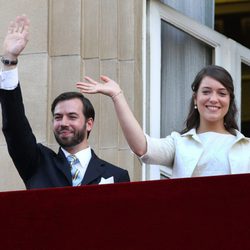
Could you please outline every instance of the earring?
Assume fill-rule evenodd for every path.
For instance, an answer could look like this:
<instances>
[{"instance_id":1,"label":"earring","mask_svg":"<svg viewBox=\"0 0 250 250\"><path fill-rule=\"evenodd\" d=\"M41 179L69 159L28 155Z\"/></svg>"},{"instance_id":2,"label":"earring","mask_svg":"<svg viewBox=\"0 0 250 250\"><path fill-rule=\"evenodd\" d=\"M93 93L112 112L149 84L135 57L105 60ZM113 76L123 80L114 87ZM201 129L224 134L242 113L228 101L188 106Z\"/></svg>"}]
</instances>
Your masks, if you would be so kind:
<instances>
[{"instance_id":1,"label":"earring","mask_svg":"<svg viewBox=\"0 0 250 250\"><path fill-rule=\"evenodd\" d=\"M194 109L197 109L197 104L194 104Z\"/></svg>"}]
</instances>

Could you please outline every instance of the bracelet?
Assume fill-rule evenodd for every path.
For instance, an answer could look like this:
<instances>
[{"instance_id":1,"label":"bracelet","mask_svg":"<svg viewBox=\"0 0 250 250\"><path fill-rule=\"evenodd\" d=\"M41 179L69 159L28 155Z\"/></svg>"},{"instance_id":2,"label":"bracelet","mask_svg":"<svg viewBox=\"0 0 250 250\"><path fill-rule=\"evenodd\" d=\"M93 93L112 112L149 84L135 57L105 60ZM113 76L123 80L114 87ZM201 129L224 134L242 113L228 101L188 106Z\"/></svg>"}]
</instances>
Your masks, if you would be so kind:
<instances>
[{"instance_id":1,"label":"bracelet","mask_svg":"<svg viewBox=\"0 0 250 250\"><path fill-rule=\"evenodd\" d=\"M115 98L119 95L123 93L123 91L121 89L119 92L111 96L111 97L114 101L114 97Z\"/></svg>"},{"instance_id":2,"label":"bracelet","mask_svg":"<svg viewBox=\"0 0 250 250\"><path fill-rule=\"evenodd\" d=\"M17 59L14 61L12 61L3 57L1 57L1 62L5 65L10 65L8 66L13 65L17 65L18 61L18 59Z\"/></svg>"}]
</instances>

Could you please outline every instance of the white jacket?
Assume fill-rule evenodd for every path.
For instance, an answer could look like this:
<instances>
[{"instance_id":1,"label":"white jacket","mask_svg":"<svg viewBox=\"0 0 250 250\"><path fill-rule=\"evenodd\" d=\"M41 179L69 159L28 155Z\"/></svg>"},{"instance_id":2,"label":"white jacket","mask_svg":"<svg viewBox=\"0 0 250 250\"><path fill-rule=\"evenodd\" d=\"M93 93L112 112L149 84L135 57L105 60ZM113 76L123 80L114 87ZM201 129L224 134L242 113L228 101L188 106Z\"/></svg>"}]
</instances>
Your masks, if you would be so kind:
<instances>
[{"instance_id":1,"label":"white jacket","mask_svg":"<svg viewBox=\"0 0 250 250\"><path fill-rule=\"evenodd\" d=\"M204 150L201 142L197 134L195 129L192 129L185 134L181 134L177 132L173 132L165 138L157 139L159 138L152 138L146 135L147 143L147 153L140 158L144 163L159 165L170 166L174 167L173 168L173 178L187 177L191 177L194 170ZM246 137L238 131L236 129L236 134L235 141L229 151L228 156L230 166L232 174L249 173L250 171L250 138Z\"/></svg>"}]
</instances>

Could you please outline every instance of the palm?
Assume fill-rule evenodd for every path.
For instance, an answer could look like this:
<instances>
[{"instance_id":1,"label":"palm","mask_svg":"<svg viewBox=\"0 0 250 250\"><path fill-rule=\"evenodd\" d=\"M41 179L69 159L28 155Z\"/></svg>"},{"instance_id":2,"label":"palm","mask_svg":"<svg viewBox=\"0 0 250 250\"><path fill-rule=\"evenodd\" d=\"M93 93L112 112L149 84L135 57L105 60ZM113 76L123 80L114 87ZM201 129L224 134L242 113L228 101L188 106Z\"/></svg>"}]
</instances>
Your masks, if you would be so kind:
<instances>
[{"instance_id":1,"label":"palm","mask_svg":"<svg viewBox=\"0 0 250 250\"><path fill-rule=\"evenodd\" d=\"M14 33L12 34L8 34L6 38L5 37L4 46L4 50L8 53L12 54L16 56L18 56L24 48L27 42L26 38L21 34L19 33Z\"/></svg>"},{"instance_id":2,"label":"palm","mask_svg":"<svg viewBox=\"0 0 250 250\"><path fill-rule=\"evenodd\" d=\"M96 90L98 93L102 93L103 94L108 95L115 89L117 84L112 80L110 79L109 81L102 83L98 83L96 86Z\"/></svg>"},{"instance_id":3,"label":"palm","mask_svg":"<svg viewBox=\"0 0 250 250\"><path fill-rule=\"evenodd\" d=\"M17 16L15 21L11 22L8 28L8 32L3 43L4 55L9 55L17 57L22 51L25 47L28 41L29 25L29 20L25 15L23 16Z\"/></svg>"},{"instance_id":4,"label":"palm","mask_svg":"<svg viewBox=\"0 0 250 250\"><path fill-rule=\"evenodd\" d=\"M101 80L102 79L104 83L99 83L95 81L91 78L90 77L86 77L84 78L88 81L86 82L79 82L77 83L77 87L84 93L94 94L95 93L101 93L105 95L112 96L116 93L120 91L120 87L119 86L116 82L109 78L105 76L101 76Z\"/></svg>"}]
</instances>

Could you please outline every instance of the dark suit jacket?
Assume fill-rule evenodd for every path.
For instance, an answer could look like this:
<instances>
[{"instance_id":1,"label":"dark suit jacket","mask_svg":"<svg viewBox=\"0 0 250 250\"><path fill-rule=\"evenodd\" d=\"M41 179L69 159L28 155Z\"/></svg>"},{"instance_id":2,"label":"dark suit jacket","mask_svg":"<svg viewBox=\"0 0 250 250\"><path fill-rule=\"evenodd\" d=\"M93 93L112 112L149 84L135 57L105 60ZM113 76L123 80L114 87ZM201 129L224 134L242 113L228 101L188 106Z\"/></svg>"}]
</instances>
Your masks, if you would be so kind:
<instances>
[{"instance_id":1,"label":"dark suit jacket","mask_svg":"<svg viewBox=\"0 0 250 250\"><path fill-rule=\"evenodd\" d=\"M19 173L25 184L27 189L55 187L72 186L70 167L64 154L60 148L58 154L49 148L37 142L25 114L20 85L14 90L0 90L0 97L2 108L3 131L7 144L9 153ZM114 178L114 182L126 182L130 181L129 176L127 171L102 160L98 158L92 149L92 157L86 171L82 184L98 184L102 177L106 179L113 176Z\"/></svg>"}]
</instances>

